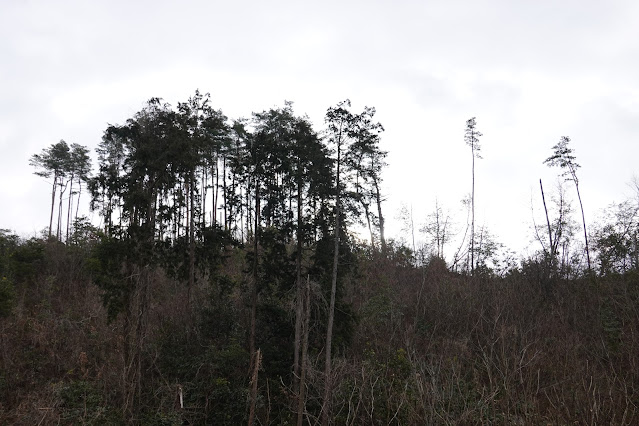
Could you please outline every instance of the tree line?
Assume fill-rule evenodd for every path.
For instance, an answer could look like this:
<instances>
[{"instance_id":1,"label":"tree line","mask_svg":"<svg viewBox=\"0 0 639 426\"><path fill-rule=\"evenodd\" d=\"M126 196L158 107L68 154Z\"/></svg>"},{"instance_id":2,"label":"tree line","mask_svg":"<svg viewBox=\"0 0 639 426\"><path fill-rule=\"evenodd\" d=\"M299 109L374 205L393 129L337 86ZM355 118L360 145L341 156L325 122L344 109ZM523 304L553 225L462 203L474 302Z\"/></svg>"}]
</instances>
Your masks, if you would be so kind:
<instances>
[{"instance_id":1,"label":"tree line","mask_svg":"<svg viewBox=\"0 0 639 426\"><path fill-rule=\"evenodd\" d=\"M461 245L448 266L442 258L452 235L450 217L438 203L422 229L430 242L429 253L417 261L417 251L386 238L382 183L387 153L379 147L384 129L370 106L356 112L348 99L327 109L321 132L306 117L295 114L292 103L253 114L249 119L230 119L211 105L210 95L198 92L175 107L155 97L124 123L108 126L97 148L97 169L92 176L87 148L62 141L31 157L37 175L50 179L52 190L48 243L33 241L23 243L6 232L0 232L0 316L9 317L18 299L15 282L33 289L33 309L48 309L38 293L57 284L65 297L90 299L89 282L98 286L109 327L99 327L116 349L102 362L113 370L104 380L116 385L99 398L82 357L68 390L118 407L117 420L138 423L170 413L202 423L236 424L241 423L349 424L381 418L388 424L417 424L415 419L462 419L476 402L479 417L514 410L508 397L499 409L486 395L501 395L493 375L509 373L499 369L496 344L504 341L504 335L483 337L449 315L451 310L468 316L468 323L494 334L497 323L510 318L517 307L504 307L500 294L519 304L518 294L538 301L524 310L547 306L569 281L590 270L590 243L585 244L589 267L571 271L568 246L574 240L575 228L570 222L570 204L562 185L548 209L542 187L546 224L534 226L541 252L499 271L486 263L500 248L488 231L475 225L475 159L481 156L476 118L467 121L464 139L472 153L472 189L467 203L469 218ZM630 200L612 207L604 224L592 228L593 267L602 278L631 273L639 266L639 204ZM564 176L578 189L576 157L563 137L545 163L567 171ZM446 353L470 329L469 342L478 339L476 358L485 361L489 381L480 386L482 371L462 347L463 366ZM90 206L102 219L97 228L77 215L82 190L90 193ZM68 265L40 283L37 270L52 265ZM428 374L438 378L451 395L440 395L438 386L426 392ZM173 383L179 383L178 411L169 409ZM354 235L355 227L368 231L370 244L363 244ZM618 330L615 314L604 310L607 327ZM527 345L509 361L521 363L528 356ZM430 350L443 355L434 365L423 354ZM520 378L511 375L502 379L514 387ZM72 397L61 392L58 397L73 407ZM492 292L482 293L477 283L490 286ZM535 330L534 320L519 326ZM450 378L439 375L440 368L451 373ZM184 411L183 396L193 412ZM582 209L584 236L588 237ZM530 343L542 347L543 339Z\"/></svg>"}]
</instances>

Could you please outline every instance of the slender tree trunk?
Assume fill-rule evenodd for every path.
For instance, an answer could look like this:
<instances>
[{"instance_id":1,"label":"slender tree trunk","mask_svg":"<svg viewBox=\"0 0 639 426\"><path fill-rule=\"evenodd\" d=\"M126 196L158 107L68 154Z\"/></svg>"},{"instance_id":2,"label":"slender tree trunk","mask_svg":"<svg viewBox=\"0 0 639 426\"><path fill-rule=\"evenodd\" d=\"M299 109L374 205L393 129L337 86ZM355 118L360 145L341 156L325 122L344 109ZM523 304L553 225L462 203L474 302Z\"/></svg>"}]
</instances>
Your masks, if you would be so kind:
<instances>
[{"instance_id":1,"label":"slender tree trunk","mask_svg":"<svg viewBox=\"0 0 639 426\"><path fill-rule=\"evenodd\" d=\"M78 217L79 207L80 203L80 199L82 190L81 184L82 180L80 179L78 179L78 195L76 207L75 217L75 221L77 221Z\"/></svg>"},{"instance_id":2,"label":"slender tree trunk","mask_svg":"<svg viewBox=\"0 0 639 426\"><path fill-rule=\"evenodd\" d=\"M255 221L254 244L253 275L253 282L251 296L250 332L249 339L249 352L253 355L255 352L256 324L256 320L258 292L258 281L259 277L258 272L258 257L259 243L258 232L260 212L260 196L259 187L256 183L255 194Z\"/></svg>"},{"instance_id":3,"label":"slender tree trunk","mask_svg":"<svg viewBox=\"0 0 639 426\"><path fill-rule=\"evenodd\" d=\"M142 267L137 264L134 268L130 268L131 273L129 279L134 289L131 296L127 297L123 331L124 337L124 349L123 394L124 402L122 406L125 418L131 421L136 418L139 411L142 385L142 357L147 327L147 317L149 305L149 296L148 285L150 280L148 267Z\"/></svg>"},{"instance_id":4,"label":"slender tree trunk","mask_svg":"<svg viewBox=\"0 0 639 426\"><path fill-rule=\"evenodd\" d=\"M416 253L416 251L415 236L414 227L413 208L411 203L410 211L411 229L412 243L413 253Z\"/></svg>"},{"instance_id":5,"label":"slender tree trunk","mask_svg":"<svg viewBox=\"0 0 639 426\"><path fill-rule=\"evenodd\" d=\"M374 250L375 248L375 240L370 217L369 205L364 203L362 203L363 207L364 207L365 215L370 236L371 246Z\"/></svg>"},{"instance_id":6,"label":"slender tree trunk","mask_svg":"<svg viewBox=\"0 0 639 426\"><path fill-rule=\"evenodd\" d=\"M52 224L54 213L55 199L58 176L54 174L54 178L52 188L52 196L51 211L50 218L49 233L48 237L51 238L52 232Z\"/></svg>"},{"instance_id":7,"label":"slender tree trunk","mask_svg":"<svg viewBox=\"0 0 639 426\"><path fill-rule=\"evenodd\" d=\"M122 229L123 209L123 204L121 196L116 199L117 200L118 218L118 225L120 229Z\"/></svg>"},{"instance_id":8,"label":"slender tree trunk","mask_svg":"<svg viewBox=\"0 0 639 426\"><path fill-rule=\"evenodd\" d=\"M305 292L305 297L303 309L303 319L302 330L303 338L301 352L301 359L299 387L297 415L297 426L302 426L304 417L305 405L306 370L308 346L310 311L310 277L307 277Z\"/></svg>"},{"instance_id":9,"label":"slender tree trunk","mask_svg":"<svg viewBox=\"0 0 639 426\"><path fill-rule=\"evenodd\" d=\"M195 178L194 173L192 170L189 177L190 180L189 191L190 213L189 222L189 277L187 306L190 307L191 295L195 285L195 213L194 209L195 205L194 200L194 195ZM189 313L191 312L189 308Z\"/></svg>"},{"instance_id":10,"label":"slender tree trunk","mask_svg":"<svg viewBox=\"0 0 639 426\"><path fill-rule=\"evenodd\" d=\"M201 213L202 229L206 228L206 198L208 190L208 169L204 166L202 172L202 188Z\"/></svg>"},{"instance_id":11,"label":"slender tree trunk","mask_svg":"<svg viewBox=\"0 0 639 426\"><path fill-rule=\"evenodd\" d=\"M242 187L240 184L239 193L239 203L240 225L240 236L242 244L245 242L244 218L244 210L242 206L242 202L243 196L242 191Z\"/></svg>"},{"instance_id":12,"label":"slender tree trunk","mask_svg":"<svg viewBox=\"0 0 639 426\"><path fill-rule=\"evenodd\" d=\"M436 237L435 237L437 249L437 256L443 260L443 237L442 235L443 231L441 221L442 220L438 203L438 201L436 198L435 219L435 227Z\"/></svg>"},{"instance_id":13,"label":"slender tree trunk","mask_svg":"<svg viewBox=\"0 0 639 426\"><path fill-rule=\"evenodd\" d=\"M217 221L217 207L219 192L219 175L218 162L219 160L216 156L215 169L215 188L213 200L213 216L214 220L213 225L216 225Z\"/></svg>"},{"instance_id":14,"label":"slender tree trunk","mask_svg":"<svg viewBox=\"0 0 639 426\"><path fill-rule=\"evenodd\" d=\"M474 255L475 251L474 247L475 237L475 164L474 143L471 150L472 154L472 182L471 205L471 233L470 237L471 247L471 275L473 275L475 266L474 261Z\"/></svg>"},{"instance_id":15,"label":"slender tree trunk","mask_svg":"<svg viewBox=\"0 0 639 426\"><path fill-rule=\"evenodd\" d=\"M255 411L257 399L258 381L258 375L262 356L259 348L256 353L252 354L252 357L254 357L253 368L251 380L251 399L249 415L248 426L252 426L254 424L255 416Z\"/></svg>"},{"instance_id":16,"label":"slender tree trunk","mask_svg":"<svg viewBox=\"0 0 639 426\"><path fill-rule=\"evenodd\" d=\"M379 184L376 178L374 178L374 183L376 194L376 201L377 205L379 222L380 240L381 245L382 253L386 253L385 229L385 220L382 213L382 206L381 208L382 201Z\"/></svg>"},{"instance_id":17,"label":"slender tree trunk","mask_svg":"<svg viewBox=\"0 0 639 426\"><path fill-rule=\"evenodd\" d=\"M302 241L302 188L301 177L298 175L297 190L297 237L296 268L296 311L295 330L294 347L293 388L296 389L299 382L299 359L301 342L302 326L303 304L303 287L301 275ZM301 392L301 389L298 393L298 398Z\"/></svg>"},{"instance_id":18,"label":"slender tree trunk","mask_svg":"<svg viewBox=\"0 0 639 426\"><path fill-rule=\"evenodd\" d=\"M481 262L482 258L482 254L483 240L485 227L481 225L480 229L479 240L478 244L476 262L478 266Z\"/></svg>"},{"instance_id":19,"label":"slender tree trunk","mask_svg":"<svg viewBox=\"0 0 639 426\"><path fill-rule=\"evenodd\" d=\"M180 218L179 215L179 208L177 202L177 197L175 189L174 188L172 192L173 198L173 202L172 207L174 218L172 227L173 239L174 243L177 239L178 235L178 226Z\"/></svg>"},{"instance_id":20,"label":"slender tree trunk","mask_svg":"<svg viewBox=\"0 0 639 426\"><path fill-rule=\"evenodd\" d=\"M180 203L176 204L175 205L176 213L177 217L176 224L176 239L179 239L181 235L182 221L183 211L182 202L180 199ZM180 183L179 186L179 191L180 191L177 195L181 197L184 192L182 183ZM176 198L177 201L180 198Z\"/></svg>"},{"instance_id":21,"label":"slender tree trunk","mask_svg":"<svg viewBox=\"0 0 639 426\"><path fill-rule=\"evenodd\" d=\"M332 366L331 362L332 340L334 317L338 269L340 237L341 195L340 180L341 146L341 135L340 133L337 145L337 163L336 186L335 223L333 271L332 269L331 291L327 329L326 345L325 352L325 383L323 404L322 411L322 426L328 426L330 417L331 405L332 381Z\"/></svg>"},{"instance_id":22,"label":"slender tree trunk","mask_svg":"<svg viewBox=\"0 0 639 426\"><path fill-rule=\"evenodd\" d=\"M587 258L588 270L591 271L591 263L589 251L589 245L586 225L584 211L579 189L576 177L574 179L581 211L585 242L586 252Z\"/></svg>"},{"instance_id":23,"label":"slender tree trunk","mask_svg":"<svg viewBox=\"0 0 639 426\"><path fill-rule=\"evenodd\" d=\"M438 214L437 217L436 233L437 233L436 239L437 249L437 255L438 257L443 259L443 253L442 255L443 249L443 245L441 233L442 231L440 228L440 223L439 221L440 219Z\"/></svg>"},{"instance_id":24,"label":"slender tree trunk","mask_svg":"<svg viewBox=\"0 0 639 426\"><path fill-rule=\"evenodd\" d=\"M231 187L231 193L234 200L230 203L229 210L229 214L232 222L234 222L232 227L233 231L232 235L237 238L237 228L238 219L237 221L238 211L238 207L241 211L241 192L240 195L240 203L239 207L236 203L238 199L237 196L237 185L236 178L237 174L231 169L232 176ZM240 227L241 230L241 224Z\"/></svg>"},{"instance_id":25,"label":"slender tree trunk","mask_svg":"<svg viewBox=\"0 0 639 426\"><path fill-rule=\"evenodd\" d=\"M453 259L453 267L456 272L456 266L461 260L463 254L462 250L464 246L466 237L468 233L469 224L468 221L469 212L467 210L467 222L461 242L459 246L458 247ZM468 253L465 258L468 259Z\"/></svg>"},{"instance_id":26,"label":"slender tree trunk","mask_svg":"<svg viewBox=\"0 0 639 426\"><path fill-rule=\"evenodd\" d=\"M542 182L541 178L539 181L543 204L544 205L545 215L547 223L548 234L549 238L550 250L549 256L550 255L551 266L552 268L552 263L554 263L554 247L553 243L551 227L546 203L545 198Z\"/></svg>"},{"instance_id":27,"label":"slender tree trunk","mask_svg":"<svg viewBox=\"0 0 639 426\"><path fill-rule=\"evenodd\" d=\"M126 295L124 303L124 313L122 333L123 333L123 358L122 381L122 413L124 418L131 418L130 406L132 405L131 401L131 397L133 385L131 378L131 373L132 363L134 358L133 353L133 346L131 339L132 322L134 310L131 295ZM131 281L129 285L133 286L132 268L128 264L124 266L129 276L127 280Z\"/></svg>"},{"instance_id":28,"label":"slender tree trunk","mask_svg":"<svg viewBox=\"0 0 639 426\"><path fill-rule=\"evenodd\" d=\"M137 402L134 411L137 414L141 405L142 375L142 359L147 326L147 318L149 306L149 292L148 287L150 279L148 265L143 267L140 273L140 284L139 307L136 331L136 337L135 358L136 356L135 374L136 392Z\"/></svg>"},{"instance_id":29,"label":"slender tree trunk","mask_svg":"<svg viewBox=\"0 0 639 426\"><path fill-rule=\"evenodd\" d=\"M249 180L246 193L246 199L245 203L246 209L246 237L248 241L252 233L252 221L253 219L251 213L252 210L250 208L251 202L250 198L251 186L250 176Z\"/></svg>"},{"instance_id":30,"label":"slender tree trunk","mask_svg":"<svg viewBox=\"0 0 639 426\"><path fill-rule=\"evenodd\" d=\"M226 155L224 155L223 158L223 193L224 201L223 199L224 207L224 229L226 230L229 228L228 223L227 209L228 207L227 191L226 176Z\"/></svg>"},{"instance_id":31,"label":"slender tree trunk","mask_svg":"<svg viewBox=\"0 0 639 426\"><path fill-rule=\"evenodd\" d=\"M57 233L56 233L58 241L61 241L62 231L62 227L63 199L63 195L66 190L68 183L64 183L64 188L62 184L60 185L59 202L58 218L57 229Z\"/></svg>"},{"instance_id":32,"label":"slender tree trunk","mask_svg":"<svg viewBox=\"0 0 639 426\"><path fill-rule=\"evenodd\" d=\"M70 224L72 213L72 208L73 186L73 178L74 180L73 174L70 179L70 191L68 200L67 213L66 235L66 240L68 244L69 236Z\"/></svg>"},{"instance_id":33,"label":"slender tree trunk","mask_svg":"<svg viewBox=\"0 0 639 426\"><path fill-rule=\"evenodd\" d=\"M360 184L360 176L362 168L363 154L360 154L358 159L356 179L355 186L358 198L360 201L360 203L364 209L368 230L369 230L371 247L375 250L375 240L372 228L371 222L369 205L366 199Z\"/></svg>"},{"instance_id":34,"label":"slender tree trunk","mask_svg":"<svg viewBox=\"0 0 639 426\"><path fill-rule=\"evenodd\" d=\"M113 202L113 198L110 192L107 196L108 198L106 211L105 218L105 234L109 237L111 237L112 224Z\"/></svg>"}]
</instances>

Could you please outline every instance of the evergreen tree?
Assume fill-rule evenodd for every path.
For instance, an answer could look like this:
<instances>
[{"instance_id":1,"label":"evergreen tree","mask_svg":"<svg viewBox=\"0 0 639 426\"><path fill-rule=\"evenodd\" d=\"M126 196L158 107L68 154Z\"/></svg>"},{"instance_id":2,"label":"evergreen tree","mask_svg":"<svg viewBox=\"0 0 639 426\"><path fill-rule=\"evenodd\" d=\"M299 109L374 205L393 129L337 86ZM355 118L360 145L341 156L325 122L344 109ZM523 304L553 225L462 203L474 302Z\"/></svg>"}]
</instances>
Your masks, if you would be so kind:
<instances>
[{"instance_id":1,"label":"evergreen tree","mask_svg":"<svg viewBox=\"0 0 639 426\"><path fill-rule=\"evenodd\" d=\"M70 186L69 191L69 195L67 211L67 218L66 239L68 242L69 236L69 232L71 225L72 212L73 208L72 206L73 196L77 193L72 190L74 182L78 184L77 192L78 198L76 208L75 218L77 221L80 200L82 189L82 182L87 182L89 178L89 174L91 170L91 160L89 156L89 150L84 146L75 143L71 145L67 168L68 181Z\"/></svg>"},{"instance_id":2,"label":"evergreen tree","mask_svg":"<svg viewBox=\"0 0 639 426\"><path fill-rule=\"evenodd\" d=\"M590 272L591 266L589 244L583 205L579 189L579 181L576 173L577 169L581 167L576 161L576 157L573 155L573 151L569 146L570 138L566 136L562 136L560 140L553 148L553 155L547 158L544 163L551 167L557 166L566 171L562 175L568 180L573 181L576 189L581 211L582 220L588 269Z\"/></svg>"},{"instance_id":3,"label":"evergreen tree","mask_svg":"<svg viewBox=\"0 0 639 426\"><path fill-rule=\"evenodd\" d=\"M60 188L59 205L61 209L62 201L62 193L65 186L65 178L67 174L70 157L70 150L68 145L64 140L60 140L57 144L53 144L49 148L45 148L40 154L34 154L30 160L30 164L38 169L34 174L46 178L52 178L52 194L49 230L48 234L50 239L52 233L56 191L58 187ZM59 240L60 228L60 220L58 220L58 224L56 236ZM59 210L59 219L61 216L61 211Z\"/></svg>"},{"instance_id":4,"label":"evergreen tree","mask_svg":"<svg viewBox=\"0 0 639 426\"><path fill-rule=\"evenodd\" d=\"M375 238L372 225L377 225L382 252L385 252L384 219L381 206L383 199L380 186L382 181L381 174L383 168L386 164L385 159L388 153L380 149L380 136L384 129L381 124L373 121L376 109L366 107L362 113L356 116L354 122L353 137L354 141L345 156L349 167L355 171L355 179L353 183L355 193L354 198L363 206L366 223L369 230L372 245L375 246ZM371 203L376 206L376 212L371 210Z\"/></svg>"},{"instance_id":5,"label":"evergreen tree","mask_svg":"<svg viewBox=\"0 0 639 426\"><path fill-rule=\"evenodd\" d=\"M344 190L344 183L342 179L343 153L348 149L354 130L355 116L349 111L350 105L350 100L346 100L327 110L325 121L327 126L327 138L330 144L335 147L336 156L335 163L336 168L334 190L335 205L333 237L334 241L333 265L331 278L330 297L326 335L324 376L325 380L322 413L322 425L327 426L331 413L332 376L332 350L333 328L335 313L336 296L339 262L340 237L342 224L342 201Z\"/></svg>"},{"instance_id":6,"label":"evergreen tree","mask_svg":"<svg viewBox=\"0 0 639 426\"><path fill-rule=\"evenodd\" d=\"M475 267L475 158L481 159L482 158L480 154L481 148L479 141L479 137L483 136L483 134L477 130L476 119L477 118L473 117L466 122L465 139L466 144L471 147L472 159L472 180L471 203L471 232L470 237L471 275L473 274Z\"/></svg>"}]
</instances>

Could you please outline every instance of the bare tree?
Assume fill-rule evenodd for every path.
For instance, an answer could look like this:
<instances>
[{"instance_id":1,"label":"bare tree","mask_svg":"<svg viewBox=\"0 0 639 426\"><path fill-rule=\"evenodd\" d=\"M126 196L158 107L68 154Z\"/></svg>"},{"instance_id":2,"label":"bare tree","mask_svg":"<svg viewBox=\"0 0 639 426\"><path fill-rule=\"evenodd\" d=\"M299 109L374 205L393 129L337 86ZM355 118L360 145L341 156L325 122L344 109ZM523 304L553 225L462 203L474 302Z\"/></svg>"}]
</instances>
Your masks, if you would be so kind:
<instances>
[{"instance_id":1,"label":"bare tree","mask_svg":"<svg viewBox=\"0 0 639 426\"><path fill-rule=\"evenodd\" d=\"M545 257L548 261L548 272L549 276L566 270L568 263L570 243L573 238L575 231L575 223L571 220L572 208L570 203L566 198L565 187L563 181L558 181L555 193L551 193L549 206L545 200L545 193L542 186L542 194L544 205L544 211L546 219L546 225L536 223L534 215L533 216L533 222L535 237L541 246ZM548 234L547 242L542 236L545 227Z\"/></svg>"},{"instance_id":2,"label":"bare tree","mask_svg":"<svg viewBox=\"0 0 639 426\"><path fill-rule=\"evenodd\" d=\"M416 254L415 234L413 214L412 209L412 204L409 208L405 203L402 203L400 209L396 218L400 221L402 225L401 232L411 237L413 253Z\"/></svg>"},{"instance_id":3,"label":"bare tree","mask_svg":"<svg viewBox=\"0 0 639 426\"><path fill-rule=\"evenodd\" d=\"M445 245L450 239L450 225L449 227L450 218L449 214L443 210L437 199L436 201L434 211L427 216L427 222L422 225L420 232L424 233L428 238L433 254L442 259L444 259L444 249Z\"/></svg>"}]
</instances>

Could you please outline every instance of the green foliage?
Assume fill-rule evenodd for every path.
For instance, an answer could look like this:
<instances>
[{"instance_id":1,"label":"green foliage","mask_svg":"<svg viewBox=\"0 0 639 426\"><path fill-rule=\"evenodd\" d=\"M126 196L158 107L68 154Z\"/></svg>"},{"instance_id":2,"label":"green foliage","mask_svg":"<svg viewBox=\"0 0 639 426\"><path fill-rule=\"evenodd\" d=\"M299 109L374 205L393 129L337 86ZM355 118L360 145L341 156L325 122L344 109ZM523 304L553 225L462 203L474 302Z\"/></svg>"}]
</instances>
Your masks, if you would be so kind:
<instances>
[{"instance_id":1,"label":"green foliage","mask_svg":"<svg viewBox=\"0 0 639 426\"><path fill-rule=\"evenodd\" d=\"M12 256L19 245L19 240L17 236L9 234L8 230L0 229L0 318L8 316L13 308L15 295L15 288L13 280L15 273L15 260Z\"/></svg>"},{"instance_id":2,"label":"green foliage","mask_svg":"<svg viewBox=\"0 0 639 426\"><path fill-rule=\"evenodd\" d=\"M625 411L631 424L638 420L630 408L636 399L629 391L639 378L631 366L639 362L636 335L639 288L636 270L601 275L596 284L565 278L546 294L535 281L535 269L545 266L532 258L518 272L499 278L489 273L481 287L448 270L442 259L432 258L424 270L408 261L404 249L390 245L388 256L359 247L344 238L342 264L335 322L335 384L332 398L335 424L503 424L586 423L596 415L600 423L614 423ZM227 259L217 264L214 275L201 275L195 286L199 296L190 313L180 304L186 289L169 277L159 276L151 291L148 332L142 346L139 411L133 419L123 418L121 403L123 345L117 322L107 325L106 317L114 313L102 310L97 291L84 274L77 275L76 291L63 294L55 289L65 280L64 260L72 256L78 264L85 254L79 247L86 243L91 249L90 265L93 280L106 294L113 311L126 302L127 263L135 253L129 240L103 236L92 242L91 231L72 245L34 240L22 241L5 232L0 240L0 266L21 294L38 293L39 297L14 299L15 309L3 318L3 349L8 355L0 370L0 423L37 423L47 414L43 423L82 424L122 424L130 421L145 424L246 424L249 389L246 306L243 290L246 280L246 249L240 245L214 245L210 251ZM264 355L258 383L257 417L264 424L289 424L294 416L291 369L294 331L290 303L294 280L294 248L275 227L263 227L260 254L262 287L258 304L257 345ZM307 414L319 415L323 380L321 372L326 318L326 299L332 250L330 232L325 246L308 246L303 261L313 283ZM185 409L175 407L177 385L183 388ZM32 417L33 405L53 408ZM78 361L78 351L86 352L86 361Z\"/></svg>"},{"instance_id":3,"label":"green foliage","mask_svg":"<svg viewBox=\"0 0 639 426\"><path fill-rule=\"evenodd\" d=\"M127 259L130 254L131 247L129 242L125 240L121 240L103 235L100 240L93 248L92 255L87 261L87 267L91 274L96 285L102 289L104 305L107 309L109 322L113 321L119 313L125 310L128 306L127 302L132 290L133 290L128 280L127 269Z\"/></svg>"},{"instance_id":4,"label":"green foliage","mask_svg":"<svg viewBox=\"0 0 639 426\"><path fill-rule=\"evenodd\" d=\"M294 260L288 255L286 244L287 240L285 234L278 229L273 227L263 228L259 229L260 253L260 258L259 263L261 288L258 290L265 291L270 296L280 297L292 288L295 280L294 271ZM253 254L250 252L247 256L247 263L252 264Z\"/></svg>"},{"instance_id":5,"label":"green foliage","mask_svg":"<svg viewBox=\"0 0 639 426\"><path fill-rule=\"evenodd\" d=\"M464 139L467 145L471 147L473 157L478 158L482 158L480 154L481 148L479 141L479 138L483 136L483 134L477 130L476 116L466 121L466 126Z\"/></svg>"},{"instance_id":6,"label":"green foliage","mask_svg":"<svg viewBox=\"0 0 639 426\"><path fill-rule=\"evenodd\" d=\"M100 237L100 230L92 224L87 216L82 216L75 220L72 227L72 233L67 243L80 247L88 247L97 242Z\"/></svg>"},{"instance_id":7,"label":"green foliage","mask_svg":"<svg viewBox=\"0 0 639 426\"><path fill-rule=\"evenodd\" d=\"M102 392L87 381L79 380L57 385L57 394L60 401L58 408L60 412L59 420L66 424L105 425L114 425L122 423L118 412L112 407L108 406Z\"/></svg>"},{"instance_id":8,"label":"green foliage","mask_svg":"<svg viewBox=\"0 0 639 426\"><path fill-rule=\"evenodd\" d=\"M594 245L598 253L599 267L601 275L620 274L633 270L637 270L639 266L639 208L635 201L629 200L609 207L606 212L604 221L595 232Z\"/></svg>"},{"instance_id":9,"label":"green foliage","mask_svg":"<svg viewBox=\"0 0 639 426\"><path fill-rule=\"evenodd\" d=\"M0 279L0 318L8 316L11 312L14 304L15 294L15 289L13 284L10 279L3 275Z\"/></svg>"},{"instance_id":10,"label":"green foliage","mask_svg":"<svg viewBox=\"0 0 639 426\"><path fill-rule=\"evenodd\" d=\"M622 325L618 315L614 308L613 301L611 298L605 298L600 308L599 315L605 341L607 345L613 353L618 352L621 343Z\"/></svg>"},{"instance_id":11,"label":"green foliage","mask_svg":"<svg viewBox=\"0 0 639 426\"><path fill-rule=\"evenodd\" d=\"M350 409L338 410L339 414L335 420L337 424L385 424L399 425L412 424L411 419L410 406L415 404L414 396L415 392L414 385L410 377L412 368L405 349L401 348L394 351L388 347L383 354L378 353L369 346L362 355L361 370L359 374L342 381L336 392L339 396L336 400L342 403L348 403ZM371 408L368 404L375 404Z\"/></svg>"},{"instance_id":12,"label":"green foliage","mask_svg":"<svg viewBox=\"0 0 639 426\"><path fill-rule=\"evenodd\" d=\"M578 180L576 174L576 170L581 166L575 162L576 158L573 153L574 151L569 146L570 138L566 136L562 136L557 144L553 146L553 155L547 158L543 163L546 164L550 167L558 167L565 170L564 175L567 179L572 180L578 185Z\"/></svg>"},{"instance_id":13,"label":"green foliage","mask_svg":"<svg viewBox=\"0 0 639 426\"><path fill-rule=\"evenodd\" d=\"M30 239L16 247L11 256L11 260L15 283L32 282L45 265L45 244L42 240L34 239Z\"/></svg>"},{"instance_id":14,"label":"green foliage","mask_svg":"<svg viewBox=\"0 0 639 426\"><path fill-rule=\"evenodd\" d=\"M10 257L13 252L19 245L19 239L16 235L10 234L10 231L5 229L0 229L0 275L5 276L9 274L10 270Z\"/></svg>"},{"instance_id":15,"label":"green foliage","mask_svg":"<svg viewBox=\"0 0 639 426\"><path fill-rule=\"evenodd\" d=\"M165 323L161 342L159 364L162 377L173 383L182 383L184 390L185 417L188 418L192 407L201 407L196 410L200 415L192 415L196 423L211 423L223 425L232 425L245 422L245 404L247 392L245 375L249 357L247 351L232 338L226 338L218 335L216 339L210 339L206 333L211 325L217 328L220 324L209 324L210 316L208 320L201 324L199 337L195 340L180 332L180 328Z\"/></svg>"},{"instance_id":16,"label":"green foliage","mask_svg":"<svg viewBox=\"0 0 639 426\"><path fill-rule=\"evenodd\" d=\"M290 378L290 367L293 361L293 338L294 332L287 311L273 300L268 303L261 303L258 307L258 326L256 342L256 347L261 348L263 356L263 369L268 372L271 377L277 377Z\"/></svg>"},{"instance_id":17,"label":"green foliage","mask_svg":"<svg viewBox=\"0 0 639 426\"><path fill-rule=\"evenodd\" d=\"M87 182L91 167L91 161L88 149L78 144L68 145L63 139L61 141L46 148L39 154L33 155L30 159L30 164L37 169L35 174L45 178L53 177L52 186L52 201L49 228L49 237L52 237L54 209L56 190L59 194L58 218L56 238L62 240L62 212L63 208L62 197L68 188L67 227L67 239L69 230L73 207L72 202L75 194L81 195L81 188L82 182ZM74 193L74 183L78 185Z\"/></svg>"}]
</instances>

